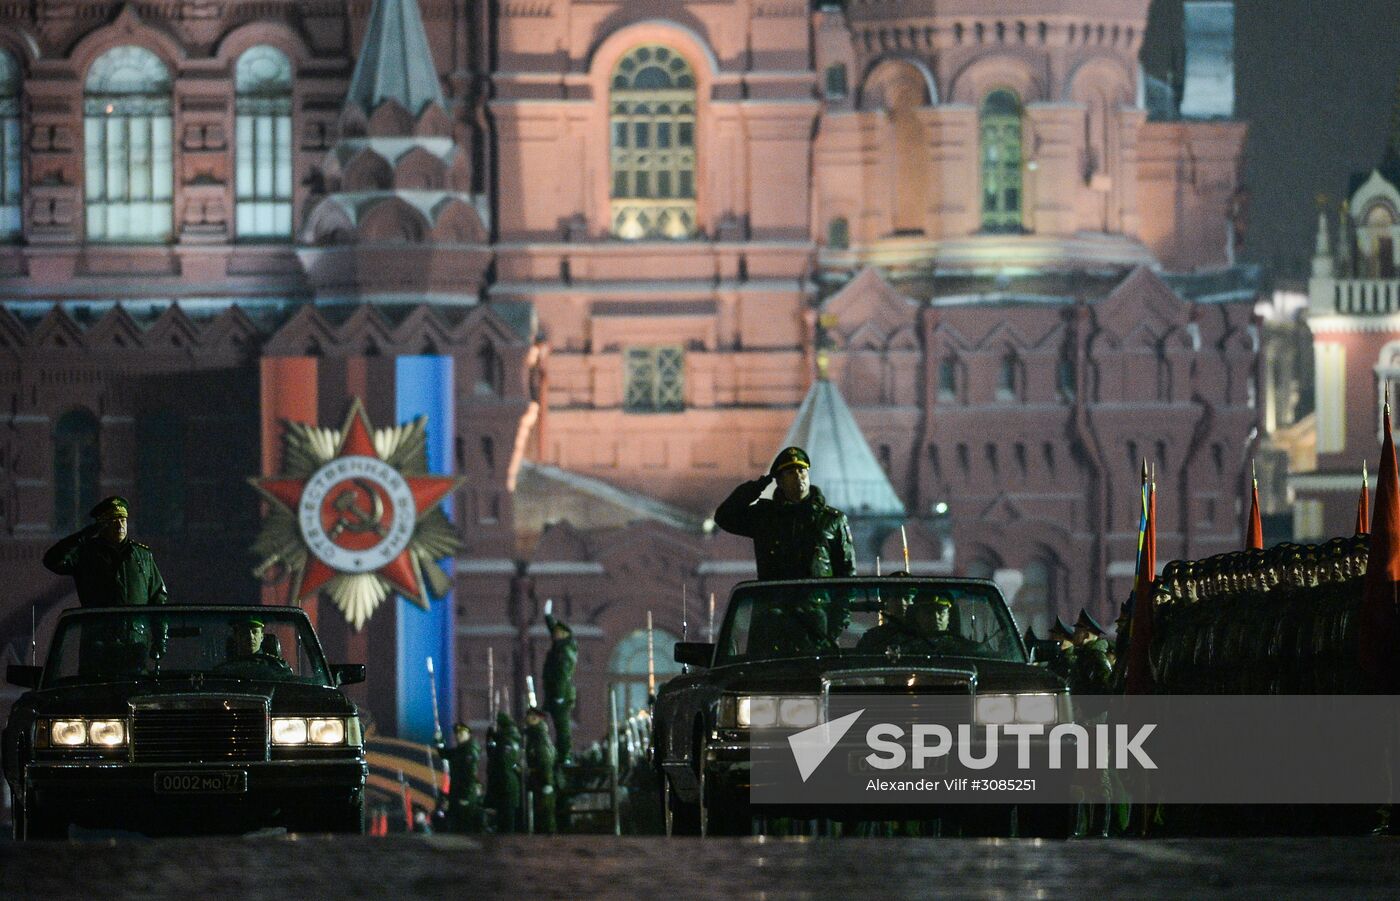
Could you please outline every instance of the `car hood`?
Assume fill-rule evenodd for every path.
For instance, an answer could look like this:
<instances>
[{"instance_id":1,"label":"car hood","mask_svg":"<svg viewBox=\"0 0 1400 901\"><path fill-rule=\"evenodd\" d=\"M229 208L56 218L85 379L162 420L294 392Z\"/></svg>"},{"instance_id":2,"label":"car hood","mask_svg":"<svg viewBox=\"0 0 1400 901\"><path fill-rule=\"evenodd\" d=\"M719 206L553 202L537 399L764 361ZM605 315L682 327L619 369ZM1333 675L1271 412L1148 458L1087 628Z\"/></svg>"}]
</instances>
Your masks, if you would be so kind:
<instances>
[{"instance_id":1,"label":"car hood","mask_svg":"<svg viewBox=\"0 0 1400 901\"><path fill-rule=\"evenodd\" d=\"M135 683L127 682L53 687L28 693L28 706L39 716L125 716L133 699L147 700L170 696L219 698L228 695L268 697L273 714L304 714L349 715L356 713L356 706L337 689L326 686L294 683L207 678L196 687L187 679L158 683L154 681Z\"/></svg>"},{"instance_id":2,"label":"car hood","mask_svg":"<svg viewBox=\"0 0 1400 901\"><path fill-rule=\"evenodd\" d=\"M1066 690L1066 681L1043 668L1021 662L947 656L927 659L903 659L893 663L883 655L862 655L842 654L725 665L672 680L665 688L701 682L715 686L725 691L819 693L824 679L866 674L885 673L896 679L901 672L911 674L938 670L966 672L975 677L978 692L1057 692Z\"/></svg>"}]
</instances>

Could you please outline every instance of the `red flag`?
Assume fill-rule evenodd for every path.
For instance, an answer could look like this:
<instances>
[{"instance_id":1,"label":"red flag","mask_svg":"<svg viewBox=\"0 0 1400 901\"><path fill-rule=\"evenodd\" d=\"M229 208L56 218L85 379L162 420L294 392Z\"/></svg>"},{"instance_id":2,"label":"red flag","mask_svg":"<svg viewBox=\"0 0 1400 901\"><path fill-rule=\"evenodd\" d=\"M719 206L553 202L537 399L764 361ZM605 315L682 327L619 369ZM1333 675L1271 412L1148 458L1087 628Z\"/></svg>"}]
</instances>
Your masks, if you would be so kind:
<instances>
[{"instance_id":1,"label":"red flag","mask_svg":"<svg viewBox=\"0 0 1400 901\"><path fill-rule=\"evenodd\" d=\"M1151 669L1149 650L1153 635L1153 585L1156 567L1156 501L1155 482L1150 486L1147 510L1147 519L1139 563L1134 608L1130 626L1126 688L1127 694L1149 694L1155 690L1155 682Z\"/></svg>"},{"instance_id":2,"label":"red flag","mask_svg":"<svg viewBox=\"0 0 1400 901\"><path fill-rule=\"evenodd\" d=\"M1382 692L1392 692L1398 687L1396 659L1397 619L1396 593L1400 572L1400 477L1397 473L1396 454L1392 434L1390 408L1387 402L1384 411L1382 456L1379 467L1375 513L1369 538L1368 561L1358 622L1358 661L1361 667L1374 681L1375 687Z\"/></svg>"},{"instance_id":3,"label":"red flag","mask_svg":"<svg viewBox=\"0 0 1400 901\"><path fill-rule=\"evenodd\" d=\"M1368 475L1365 461L1363 461L1363 484L1360 492L1355 535L1365 535L1370 533L1369 492Z\"/></svg>"},{"instance_id":4,"label":"red flag","mask_svg":"<svg viewBox=\"0 0 1400 901\"><path fill-rule=\"evenodd\" d=\"M1251 503L1246 538L1246 550L1264 549L1257 479L1252 476Z\"/></svg>"}]
</instances>

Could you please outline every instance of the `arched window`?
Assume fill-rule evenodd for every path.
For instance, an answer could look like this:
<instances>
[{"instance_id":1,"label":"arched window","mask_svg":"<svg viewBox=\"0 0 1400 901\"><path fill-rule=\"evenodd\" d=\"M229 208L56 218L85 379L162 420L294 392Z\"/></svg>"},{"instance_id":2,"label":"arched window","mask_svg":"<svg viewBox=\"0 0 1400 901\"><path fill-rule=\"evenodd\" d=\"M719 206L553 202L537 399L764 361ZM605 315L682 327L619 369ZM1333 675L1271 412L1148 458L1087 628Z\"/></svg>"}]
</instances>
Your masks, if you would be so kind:
<instances>
[{"instance_id":1,"label":"arched window","mask_svg":"<svg viewBox=\"0 0 1400 901\"><path fill-rule=\"evenodd\" d=\"M1046 635L1058 609L1063 575L1063 566L1054 554L1045 549L1023 569L1023 581L1015 595L1012 607L1018 621L1023 627L1030 625L1040 637Z\"/></svg>"},{"instance_id":2,"label":"arched window","mask_svg":"<svg viewBox=\"0 0 1400 901\"><path fill-rule=\"evenodd\" d=\"M981 157L983 205L982 222L984 231L1019 231L1022 224L1022 147L1021 102L1011 90L999 89L986 96L981 109Z\"/></svg>"},{"instance_id":3,"label":"arched window","mask_svg":"<svg viewBox=\"0 0 1400 901\"><path fill-rule=\"evenodd\" d=\"M185 475L184 457L185 423L183 417L173 411L161 410L141 414L136 420L136 453L137 457L136 496L142 533L167 535L181 532L185 519Z\"/></svg>"},{"instance_id":4,"label":"arched window","mask_svg":"<svg viewBox=\"0 0 1400 901\"><path fill-rule=\"evenodd\" d=\"M639 629L628 634L616 645L609 659L609 676L610 688L618 697L620 712L625 715L648 706L648 658L647 633L645 629ZM679 638L663 629L653 629L653 656L657 687L681 671L680 665L674 662L674 647Z\"/></svg>"},{"instance_id":5,"label":"arched window","mask_svg":"<svg viewBox=\"0 0 1400 901\"><path fill-rule=\"evenodd\" d=\"M997 388L997 400L1013 400L1017 398L1018 384L1018 375L1019 361L1014 352L1007 352L1002 358L999 372Z\"/></svg>"},{"instance_id":6,"label":"arched window","mask_svg":"<svg viewBox=\"0 0 1400 901\"><path fill-rule=\"evenodd\" d=\"M292 69L290 61L284 53L270 46L254 46L240 56L235 69L236 107L236 232L240 239L290 239L292 230Z\"/></svg>"},{"instance_id":7,"label":"arched window","mask_svg":"<svg viewBox=\"0 0 1400 901\"><path fill-rule=\"evenodd\" d=\"M74 532L88 522L88 512L99 499L100 457L98 419L87 410L75 409L63 414L56 423L53 439L54 530L59 533Z\"/></svg>"},{"instance_id":8,"label":"arched window","mask_svg":"<svg viewBox=\"0 0 1400 901\"><path fill-rule=\"evenodd\" d=\"M11 240L20 236L22 229L21 207L22 161L20 102L22 78L20 69L12 54L0 49L0 240Z\"/></svg>"},{"instance_id":9,"label":"arched window","mask_svg":"<svg viewBox=\"0 0 1400 901\"><path fill-rule=\"evenodd\" d=\"M474 392L480 396L501 395L504 379L503 361L490 340L483 340L477 352L477 375Z\"/></svg>"},{"instance_id":10,"label":"arched window","mask_svg":"<svg viewBox=\"0 0 1400 901\"><path fill-rule=\"evenodd\" d=\"M849 221L842 216L831 219L828 225L828 245L831 249L844 250L849 248Z\"/></svg>"},{"instance_id":11,"label":"arched window","mask_svg":"<svg viewBox=\"0 0 1400 901\"><path fill-rule=\"evenodd\" d=\"M1076 377L1074 361L1066 355L1060 357L1057 364L1057 391L1063 401L1073 401L1076 395Z\"/></svg>"},{"instance_id":12,"label":"arched window","mask_svg":"<svg viewBox=\"0 0 1400 901\"><path fill-rule=\"evenodd\" d=\"M651 45L634 48L619 61L612 77L610 95L611 120L612 232L617 237L631 240L647 238L685 239L694 236L696 225L695 81L691 68L682 56L668 47Z\"/></svg>"},{"instance_id":13,"label":"arched window","mask_svg":"<svg viewBox=\"0 0 1400 901\"><path fill-rule=\"evenodd\" d=\"M957 371L958 367L956 359L951 356L946 356L939 363L938 392L939 399L952 400L956 398L958 387Z\"/></svg>"},{"instance_id":14,"label":"arched window","mask_svg":"<svg viewBox=\"0 0 1400 901\"><path fill-rule=\"evenodd\" d=\"M161 242L169 239L172 228L172 153L171 82L167 68L153 52L134 45L110 49L93 63L85 84L85 188L87 239L95 241Z\"/></svg>"}]
</instances>

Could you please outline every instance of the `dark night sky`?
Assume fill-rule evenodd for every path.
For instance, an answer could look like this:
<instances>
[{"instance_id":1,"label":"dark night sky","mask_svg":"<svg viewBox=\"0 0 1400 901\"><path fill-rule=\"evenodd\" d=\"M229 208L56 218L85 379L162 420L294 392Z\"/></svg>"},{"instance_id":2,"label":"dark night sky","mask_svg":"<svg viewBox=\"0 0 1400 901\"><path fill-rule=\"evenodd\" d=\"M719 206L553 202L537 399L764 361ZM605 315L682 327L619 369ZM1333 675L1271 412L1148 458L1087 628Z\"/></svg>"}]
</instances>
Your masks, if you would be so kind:
<instances>
[{"instance_id":1,"label":"dark night sky","mask_svg":"<svg viewBox=\"0 0 1400 901\"><path fill-rule=\"evenodd\" d=\"M1307 275L1316 229L1315 195L1325 192L1334 206L1344 194L1350 173L1373 168L1379 161L1389 133L1400 70L1400 0L1236 0L1236 115L1250 124L1243 179L1253 194L1244 259L1268 265L1279 278L1303 278ZM1154 0L1142 60L1148 72L1163 78L1180 43L1182 0Z\"/></svg>"}]
</instances>

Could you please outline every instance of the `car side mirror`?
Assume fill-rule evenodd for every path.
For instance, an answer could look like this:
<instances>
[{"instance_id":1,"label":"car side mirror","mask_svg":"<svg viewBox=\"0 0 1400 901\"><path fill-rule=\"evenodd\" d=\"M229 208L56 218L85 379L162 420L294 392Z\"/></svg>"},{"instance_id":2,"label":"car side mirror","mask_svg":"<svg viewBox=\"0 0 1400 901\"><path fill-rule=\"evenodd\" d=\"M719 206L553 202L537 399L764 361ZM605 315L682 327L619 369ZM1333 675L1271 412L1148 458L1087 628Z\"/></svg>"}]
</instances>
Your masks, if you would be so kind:
<instances>
[{"instance_id":1,"label":"car side mirror","mask_svg":"<svg viewBox=\"0 0 1400 901\"><path fill-rule=\"evenodd\" d=\"M704 667L709 667L712 662L716 645L709 642L677 642L674 647L674 659L676 663Z\"/></svg>"},{"instance_id":2,"label":"car side mirror","mask_svg":"<svg viewBox=\"0 0 1400 901\"><path fill-rule=\"evenodd\" d=\"M12 664L7 666L6 677L8 682L16 686L32 689L39 688L43 668L41 666L21 665Z\"/></svg>"},{"instance_id":3,"label":"car side mirror","mask_svg":"<svg viewBox=\"0 0 1400 901\"><path fill-rule=\"evenodd\" d=\"M343 685L363 683L366 677L366 668L364 664L333 664L331 669L337 685Z\"/></svg>"}]
</instances>

